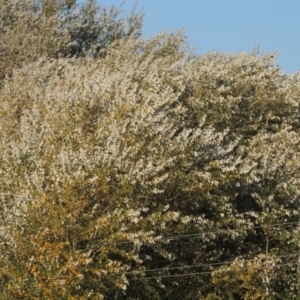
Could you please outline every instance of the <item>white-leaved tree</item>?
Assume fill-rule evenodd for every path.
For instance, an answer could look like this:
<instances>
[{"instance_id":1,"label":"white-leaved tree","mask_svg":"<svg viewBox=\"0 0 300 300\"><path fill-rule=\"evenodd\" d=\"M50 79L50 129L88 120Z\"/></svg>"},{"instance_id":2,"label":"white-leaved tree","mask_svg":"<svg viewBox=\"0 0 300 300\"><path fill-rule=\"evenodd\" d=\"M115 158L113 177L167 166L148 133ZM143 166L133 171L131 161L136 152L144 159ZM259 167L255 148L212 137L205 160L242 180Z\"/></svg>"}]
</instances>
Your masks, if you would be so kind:
<instances>
[{"instance_id":1,"label":"white-leaved tree","mask_svg":"<svg viewBox=\"0 0 300 300\"><path fill-rule=\"evenodd\" d=\"M17 31L9 25L5 34L7 49L21 49L18 54L0 56L0 63L4 65L0 95L0 140L1 258L0 279L2 298L9 299L277 299L297 299L299 274L298 266L299 234L299 106L300 84L298 73L288 76L277 66L273 54L241 53L234 54L210 53L203 56L194 55L186 45L183 33L161 33L149 40L140 37L142 15L133 12L130 18L121 18L117 9L98 9L93 1L87 1L82 9L72 2L59 6L52 1L42 1L40 5L25 11L23 6L8 5L10 16L21 14L24 32L33 39L48 40L52 47L36 52L37 42L26 46L28 50L16 43ZM29 22L38 22L43 30L35 32ZM50 2L51 13L42 13ZM35 56L23 56L22 51ZM43 37L46 31L52 34Z\"/></svg>"}]
</instances>

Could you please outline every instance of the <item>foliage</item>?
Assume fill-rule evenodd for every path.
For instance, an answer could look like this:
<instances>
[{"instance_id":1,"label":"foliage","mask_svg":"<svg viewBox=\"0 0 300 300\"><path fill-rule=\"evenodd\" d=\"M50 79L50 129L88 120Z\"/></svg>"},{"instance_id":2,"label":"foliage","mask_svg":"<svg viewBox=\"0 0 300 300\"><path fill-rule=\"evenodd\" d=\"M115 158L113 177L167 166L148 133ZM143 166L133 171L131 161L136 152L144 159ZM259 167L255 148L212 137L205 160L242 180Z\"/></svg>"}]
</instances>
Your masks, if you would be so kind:
<instances>
[{"instance_id":1,"label":"foliage","mask_svg":"<svg viewBox=\"0 0 300 300\"><path fill-rule=\"evenodd\" d=\"M4 54L0 60L4 67L0 92L1 210L1 296L5 299L295 299L299 296L299 230L300 160L299 112L300 74L285 75L277 65L273 54L244 53L230 54L213 52L199 57L188 49L182 32L168 34L164 32L148 40L139 37L142 16L133 12L128 20L119 18L119 10L98 10L92 1L88 1L79 11L75 3L59 6L50 1L24 11L24 6L9 5L1 7L1 14L9 8L9 17L3 34L10 49L19 49L19 56ZM21 28L33 42L25 47L18 43L14 25L21 20ZM43 38L46 30L50 39L46 44L34 42ZM41 29L36 35L33 26L35 21ZM45 8L47 3L52 7L51 14Z\"/></svg>"},{"instance_id":2,"label":"foliage","mask_svg":"<svg viewBox=\"0 0 300 300\"><path fill-rule=\"evenodd\" d=\"M136 13L134 9L128 18L122 18L121 7L117 8L113 7L107 8L98 7L94 0L89 0L84 3L78 3L74 0L66 0L62 1L50 0L38 0L6 1L0 6L0 15L1 19L0 28L0 80L8 75L11 76L13 69L21 67L25 64L36 61L40 57L57 58L62 57L105 56L105 50L107 45L120 40L128 38L136 38L140 35L143 17L143 12Z\"/></svg>"}]
</instances>

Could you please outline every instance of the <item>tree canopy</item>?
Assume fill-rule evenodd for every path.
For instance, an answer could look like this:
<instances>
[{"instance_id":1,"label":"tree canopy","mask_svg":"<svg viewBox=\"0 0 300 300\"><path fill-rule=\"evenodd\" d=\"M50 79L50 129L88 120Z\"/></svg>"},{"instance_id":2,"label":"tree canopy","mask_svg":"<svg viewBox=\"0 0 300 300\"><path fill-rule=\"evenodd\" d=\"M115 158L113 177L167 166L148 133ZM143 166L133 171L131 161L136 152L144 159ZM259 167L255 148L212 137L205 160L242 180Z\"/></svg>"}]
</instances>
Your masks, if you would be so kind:
<instances>
[{"instance_id":1,"label":"tree canopy","mask_svg":"<svg viewBox=\"0 0 300 300\"><path fill-rule=\"evenodd\" d=\"M1 7L0 84L0 167L1 227L0 294L3 299L289 299L299 299L299 258L300 132L299 119L300 73L286 75L276 63L276 53L224 53L212 52L201 56L194 54L187 45L183 32L161 33L146 40L141 35L143 12L133 11L129 17L123 17L120 7L103 8L91 0L79 5L74 1L59 2L44 0L39 2L7 1Z\"/></svg>"}]
</instances>

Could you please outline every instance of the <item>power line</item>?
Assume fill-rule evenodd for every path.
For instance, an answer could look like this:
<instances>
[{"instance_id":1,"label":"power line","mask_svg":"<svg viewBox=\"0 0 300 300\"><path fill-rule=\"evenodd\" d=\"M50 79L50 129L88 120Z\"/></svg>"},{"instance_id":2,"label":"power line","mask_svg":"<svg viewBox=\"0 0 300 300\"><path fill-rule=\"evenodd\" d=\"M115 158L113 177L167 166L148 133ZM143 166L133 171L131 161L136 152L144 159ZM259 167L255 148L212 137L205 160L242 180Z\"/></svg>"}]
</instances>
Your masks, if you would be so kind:
<instances>
[{"instance_id":1,"label":"power line","mask_svg":"<svg viewBox=\"0 0 300 300\"><path fill-rule=\"evenodd\" d=\"M159 238L157 241L166 240L172 240L184 238L191 238L200 236L205 234L220 233L233 232L231 231L236 230L236 228L232 228L234 229L225 229L205 231L197 233L168 236L163 236L159 239L160 236L151 236L151 238ZM299 221L296 221L292 222L286 222L269 224L260 226L256 226L245 228L238 228L241 229L251 230L256 229L261 229L265 227L265 226L272 227L280 226L285 225L291 225L300 224L300 222ZM126 241L122 242L117 242L114 244L125 244L135 242L133 241ZM135 239L139 242L141 240Z\"/></svg>"},{"instance_id":2,"label":"power line","mask_svg":"<svg viewBox=\"0 0 300 300\"><path fill-rule=\"evenodd\" d=\"M207 263L201 264L187 265L171 267L159 268L155 269L151 269L141 270L143 272L149 272L166 271L180 269L186 268L199 267L205 267L221 265L229 264L232 262L228 261L230 262L224 262L205 264ZM123 274L127 275L136 274L136 272L139 272L139 270L134 270L136 271L132 271L123 273L116 273L120 275Z\"/></svg>"},{"instance_id":3,"label":"power line","mask_svg":"<svg viewBox=\"0 0 300 300\"><path fill-rule=\"evenodd\" d=\"M154 279L175 278L192 276L207 275L214 273L216 270L213 271L194 272L182 274L176 274L164 275L154 276L135 278L128 279L128 281L142 281ZM234 270L229 269L217 270L217 271L221 273L226 272L232 272L237 273L246 272L244 271L248 269L251 267L242 266L244 267L241 267L237 270L233 271ZM299 265L299 262L292 262L290 263L286 263L274 265L278 268L278 267ZM65 286L65 285L72 286L79 286L82 284L78 283L76 284L74 283L61 283L55 288L61 288ZM52 278L43 281L61 281L67 278ZM36 280L29 280L25 282L26 285L32 283L38 283L38 281ZM17 290L22 290L22 288L20 287L16 287ZM38 290L42 290L40 288L36 287L34 287ZM16 282L11 282L16 284L18 283ZM79 278L73 278L76 279L81 279Z\"/></svg>"},{"instance_id":4,"label":"power line","mask_svg":"<svg viewBox=\"0 0 300 300\"><path fill-rule=\"evenodd\" d=\"M230 232L238 229L232 228L234 229L222 229L216 230L204 231L197 233L187 234L168 236L162 236L158 235L154 236L148 236L152 239L157 239L155 242L165 241L164 240L168 241L186 238L195 238L206 234L225 233ZM237 228L241 230L248 230L261 229L265 227L265 226L272 227L289 225L293 225L300 224L299 220L298 221L290 222L275 223L266 225L256 226L245 228ZM103 241L102 246L107 245L117 245L128 244L136 242L147 242L147 237L143 240L142 240L138 238L132 240L128 240L117 242L104 242ZM14 251L14 253L19 254L25 254L28 252L22 251Z\"/></svg>"},{"instance_id":5,"label":"power line","mask_svg":"<svg viewBox=\"0 0 300 300\"><path fill-rule=\"evenodd\" d=\"M205 267L216 266L220 266L228 264L231 264L237 261L233 260L232 261L213 263L206 263L190 265L177 266L173 267L169 267L153 269L149 269L141 270L143 272L150 272L167 271L179 269L189 268L198 267ZM268 257L273 259L277 259L281 258L290 257L294 256L295 257L299 256L300 258L300 253L297 253L293 254L284 255L276 256L267 256L263 259L267 259ZM137 270L128 272L122 273L116 273L120 275L123 274L127 275L136 274L136 272L139 272L139 270ZM253 259L242 259L244 263L245 262L253 261Z\"/></svg>"},{"instance_id":6,"label":"power line","mask_svg":"<svg viewBox=\"0 0 300 300\"><path fill-rule=\"evenodd\" d=\"M182 274L166 275L157 276L145 277L130 279L128 280L131 281L144 280L155 279L166 278L179 277L192 276L208 274L212 274L214 272L210 271L205 271L207 272L202 272L192 273Z\"/></svg>"},{"instance_id":7,"label":"power line","mask_svg":"<svg viewBox=\"0 0 300 300\"><path fill-rule=\"evenodd\" d=\"M139 275L135 273L141 271L145 272L166 271L188 268L197 267L202 267L219 266L231 264L239 261L233 260L232 261L215 263L199 264L179 266L154 269L139 270L127 272L119 273L110 273L110 275L130 275L132 274ZM211 274L217 270L212 271L195 272L183 274L174 274L154 276L133 278L127 280L131 281L150 279L164 278L173 277L180 277L197 275L206 274ZM61 281L71 278L67 276L61 276L59 277L54 277L45 279L35 280L34 279L26 280L25 283L37 283L40 281L46 282ZM290 254L278 256L268 256L262 259L267 259L268 257L273 259L277 259L289 257L300 257L300 253L290 253ZM300 262L294 263L296 262L292 262L288 263L277 264L278 267L282 266L291 265L300 265ZM242 259L242 262L249 262L253 261L253 259ZM72 280L79 280L82 278L78 277L77 278L73 277ZM80 285L80 283L76 284L68 283L68 285ZM232 270L222 270L222 272L228 272ZM239 269L249 269L245 266ZM60 284L60 286L64 286L64 284ZM17 283L16 281L12 283Z\"/></svg>"},{"instance_id":8,"label":"power line","mask_svg":"<svg viewBox=\"0 0 300 300\"><path fill-rule=\"evenodd\" d=\"M140 281L154 279L168 278L181 277L191 276L206 275L214 273L216 271L207 271L203 272L198 272L182 274L166 275L154 276L137 278L129 279L129 281ZM277 267L287 266L299 265L298 261L297 263L291 263L279 264L275 266ZM248 269L250 269L247 267L241 267L238 271L234 271L235 273L239 273L243 272ZM233 270L221 270L221 272L230 272ZM219 269L218 271L220 271Z\"/></svg>"}]
</instances>

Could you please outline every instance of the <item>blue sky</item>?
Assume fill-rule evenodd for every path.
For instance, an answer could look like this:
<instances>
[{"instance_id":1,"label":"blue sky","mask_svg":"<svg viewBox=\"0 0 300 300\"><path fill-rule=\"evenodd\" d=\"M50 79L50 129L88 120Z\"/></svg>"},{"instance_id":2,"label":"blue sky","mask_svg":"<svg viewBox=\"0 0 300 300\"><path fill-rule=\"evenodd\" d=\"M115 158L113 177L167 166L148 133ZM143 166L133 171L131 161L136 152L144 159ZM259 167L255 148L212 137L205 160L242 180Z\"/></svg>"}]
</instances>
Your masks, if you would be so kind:
<instances>
[{"instance_id":1,"label":"blue sky","mask_svg":"<svg viewBox=\"0 0 300 300\"><path fill-rule=\"evenodd\" d=\"M187 40L196 48L197 53L202 54L212 50L224 52L233 52L244 51L251 52L255 45L260 44L260 52L272 52L279 51L278 63L283 69L285 73L292 73L300 69L300 0L139 0L138 4L138 8L144 7L145 15L145 20L143 32L143 37L149 37L155 35L164 30L171 32L182 29L186 31ZM124 12L128 14L137 0L126 0L123 8ZM123 1L119 0L98 0L98 3L105 6L110 5L118 5Z\"/></svg>"}]
</instances>

